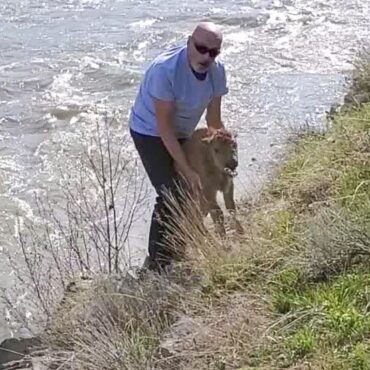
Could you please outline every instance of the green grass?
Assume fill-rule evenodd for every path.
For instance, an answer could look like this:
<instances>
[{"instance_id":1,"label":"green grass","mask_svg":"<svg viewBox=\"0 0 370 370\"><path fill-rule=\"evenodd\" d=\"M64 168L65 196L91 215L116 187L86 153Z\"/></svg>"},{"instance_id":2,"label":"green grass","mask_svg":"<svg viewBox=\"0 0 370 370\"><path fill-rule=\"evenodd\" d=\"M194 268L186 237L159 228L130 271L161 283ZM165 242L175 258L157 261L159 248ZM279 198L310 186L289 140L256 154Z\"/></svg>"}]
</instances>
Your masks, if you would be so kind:
<instances>
[{"instance_id":1,"label":"green grass","mask_svg":"<svg viewBox=\"0 0 370 370\"><path fill-rule=\"evenodd\" d=\"M289 352L289 355L291 358L302 357L308 354L314 350L317 346L318 342L317 334L315 333L314 329L308 326L304 326L298 330L293 334L286 338L285 345Z\"/></svg>"},{"instance_id":2,"label":"green grass","mask_svg":"<svg viewBox=\"0 0 370 370\"><path fill-rule=\"evenodd\" d=\"M284 284L276 289L274 304L276 310L282 313L293 313L294 320L300 315L304 318L298 322L302 325L303 321L307 327L315 331L322 339L333 345L339 345L348 342L364 339L370 332L370 311L369 307L370 297L370 274L364 273L355 273L343 275L333 279L333 281L321 283L312 283L302 287L298 281L298 287L289 280ZM292 335L296 335L296 330L292 330ZM302 329L298 328L298 332Z\"/></svg>"},{"instance_id":3,"label":"green grass","mask_svg":"<svg viewBox=\"0 0 370 370\"><path fill-rule=\"evenodd\" d=\"M295 222L276 222L270 226L270 236L274 235L276 230L280 230L282 236L277 244L296 247L296 254L286 261L284 268L276 270L275 274L268 284L271 289L271 308L285 318L275 328L277 338L282 337L283 341L277 345L273 345L260 360L260 365L268 363L274 368L289 366L298 361L308 361L321 369L368 369L370 365L368 341L370 337L370 276L368 272L370 249L370 104L358 109L354 109L336 117L332 127L325 135L310 135L298 143L292 156L284 165L276 182L265 194L275 200L285 199L286 208L279 212L290 216L284 219ZM284 358L280 362L273 358Z\"/></svg>"},{"instance_id":4,"label":"green grass","mask_svg":"<svg viewBox=\"0 0 370 370\"><path fill-rule=\"evenodd\" d=\"M336 118L331 129L326 135L310 136L302 139L296 147L292 157L283 166L279 177L269 191L276 197L283 197L289 199L296 211L315 202L326 201L339 201L343 206L355 211L369 209L370 205L370 178L369 154L370 140L369 136L370 126L370 106L368 105L360 110L352 111Z\"/></svg>"}]
</instances>

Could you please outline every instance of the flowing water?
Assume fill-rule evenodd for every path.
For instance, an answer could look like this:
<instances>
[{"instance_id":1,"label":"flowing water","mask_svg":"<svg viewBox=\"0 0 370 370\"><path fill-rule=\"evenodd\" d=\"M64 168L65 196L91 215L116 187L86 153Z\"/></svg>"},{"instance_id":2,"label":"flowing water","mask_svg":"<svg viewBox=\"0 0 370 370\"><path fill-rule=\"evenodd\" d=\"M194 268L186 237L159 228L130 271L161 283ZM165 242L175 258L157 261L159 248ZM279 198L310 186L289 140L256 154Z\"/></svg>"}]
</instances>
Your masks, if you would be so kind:
<instances>
[{"instance_id":1,"label":"flowing water","mask_svg":"<svg viewBox=\"0 0 370 370\"><path fill-rule=\"evenodd\" d=\"M361 43L369 38L370 2L362 0L172 0L163 1L157 0L1 0L0 8L0 250L16 248L10 241L11 227L16 215L33 218L34 206L31 195L35 192L58 199L58 175L53 165L56 157L71 161L79 152L79 143L93 134L94 125L89 123L89 109L96 106L108 111L119 110L122 121L126 120L144 69L148 62L164 48L183 42L198 21L210 19L221 25L224 33L224 45L220 58L225 62L230 91L223 104L223 116L227 126L238 132L240 151L240 174L237 180L238 195L258 188L281 157L287 135L291 130L306 124L322 126L326 109L343 97L346 76L352 67L351 62ZM148 223L144 223L140 233L136 233L134 246L142 255L145 250ZM8 283L9 267L0 259L0 288Z\"/></svg>"}]
</instances>

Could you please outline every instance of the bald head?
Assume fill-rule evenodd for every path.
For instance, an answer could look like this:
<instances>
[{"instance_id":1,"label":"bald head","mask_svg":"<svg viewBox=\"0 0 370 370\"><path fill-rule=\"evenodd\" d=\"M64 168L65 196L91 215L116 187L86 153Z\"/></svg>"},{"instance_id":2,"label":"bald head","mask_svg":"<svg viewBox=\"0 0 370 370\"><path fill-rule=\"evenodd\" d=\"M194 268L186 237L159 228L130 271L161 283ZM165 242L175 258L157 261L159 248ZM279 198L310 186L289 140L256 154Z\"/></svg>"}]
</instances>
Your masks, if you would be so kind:
<instances>
[{"instance_id":1,"label":"bald head","mask_svg":"<svg viewBox=\"0 0 370 370\"><path fill-rule=\"evenodd\" d=\"M221 48L222 40L222 34L219 28L213 22L203 22L198 24L189 38L188 45L188 53L190 64L195 71L202 73L207 71L219 53Z\"/></svg>"},{"instance_id":2,"label":"bald head","mask_svg":"<svg viewBox=\"0 0 370 370\"><path fill-rule=\"evenodd\" d=\"M197 25L192 34L192 36L196 40L213 43L215 43L220 46L220 45L222 41L222 34L219 28L214 23L210 22L202 22Z\"/></svg>"}]
</instances>

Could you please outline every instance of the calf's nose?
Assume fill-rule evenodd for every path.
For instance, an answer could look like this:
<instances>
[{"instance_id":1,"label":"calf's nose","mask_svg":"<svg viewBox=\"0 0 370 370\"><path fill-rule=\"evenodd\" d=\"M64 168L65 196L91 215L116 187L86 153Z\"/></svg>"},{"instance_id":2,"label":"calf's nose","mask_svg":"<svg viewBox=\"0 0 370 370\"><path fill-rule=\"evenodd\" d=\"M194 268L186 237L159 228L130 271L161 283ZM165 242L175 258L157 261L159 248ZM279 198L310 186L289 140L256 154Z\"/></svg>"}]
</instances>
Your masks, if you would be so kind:
<instances>
[{"instance_id":1,"label":"calf's nose","mask_svg":"<svg viewBox=\"0 0 370 370\"><path fill-rule=\"evenodd\" d=\"M238 164L238 160L233 158L234 159L232 159L228 162L227 167L232 170L235 170L237 168Z\"/></svg>"}]
</instances>

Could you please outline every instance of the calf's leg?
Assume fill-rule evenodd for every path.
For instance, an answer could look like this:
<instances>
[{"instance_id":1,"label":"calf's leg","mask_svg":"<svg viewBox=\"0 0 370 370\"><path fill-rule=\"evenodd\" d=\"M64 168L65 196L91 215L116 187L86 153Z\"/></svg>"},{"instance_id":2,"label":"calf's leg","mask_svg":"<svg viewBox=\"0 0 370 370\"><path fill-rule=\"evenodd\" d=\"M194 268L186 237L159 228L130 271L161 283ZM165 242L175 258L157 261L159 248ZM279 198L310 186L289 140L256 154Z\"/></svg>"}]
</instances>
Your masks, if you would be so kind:
<instances>
[{"instance_id":1,"label":"calf's leg","mask_svg":"<svg viewBox=\"0 0 370 370\"><path fill-rule=\"evenodd\" d=\"M215 225L217 233L222 236L226 235L226 231L224 225L224 216L222 210L217 203L216 196L216 192L212 192L212 194L207 194L208 208L212 219Z\"/></svg>"},{"instance_id":2,"label":"calf's leg","mask_svg":"<svg viewBox=\"0 0 370 370\"><path fill-rule=\"evenodd\" d=\"M225 204L225 205L232 217L234 230L235 229L238 233L243 234L244 230L239 220L237 219L236 214L236 207L234 199L234 185L232 179L229 179L224 189L223 193Z\"/></svg>"}]
</instances>

